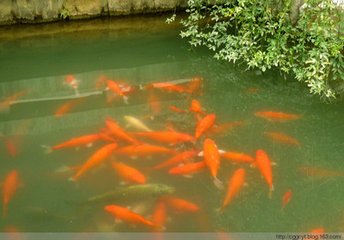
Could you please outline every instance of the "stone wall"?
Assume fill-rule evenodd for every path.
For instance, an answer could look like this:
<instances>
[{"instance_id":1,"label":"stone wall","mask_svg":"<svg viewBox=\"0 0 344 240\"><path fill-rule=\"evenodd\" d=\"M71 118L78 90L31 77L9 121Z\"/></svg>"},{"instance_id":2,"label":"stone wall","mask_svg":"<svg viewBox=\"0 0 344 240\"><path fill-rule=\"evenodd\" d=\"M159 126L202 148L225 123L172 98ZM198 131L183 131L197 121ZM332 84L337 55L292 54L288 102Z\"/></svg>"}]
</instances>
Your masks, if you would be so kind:
<instances>
[{"instance_id":1,"label":"stone wall","mask_svg":"<svg viewBox=\"0 0 344 240\"><path fill-rule=\"evenodd\" d=\"M79 19L92 18L100 16L114 16L134 14L145 13L154 13L170 11L180 8L185 8L187 0L0 0L0 25L1 25L25 22L34 23L55 21L65 19Z\"/></svg>"}]
</instances>

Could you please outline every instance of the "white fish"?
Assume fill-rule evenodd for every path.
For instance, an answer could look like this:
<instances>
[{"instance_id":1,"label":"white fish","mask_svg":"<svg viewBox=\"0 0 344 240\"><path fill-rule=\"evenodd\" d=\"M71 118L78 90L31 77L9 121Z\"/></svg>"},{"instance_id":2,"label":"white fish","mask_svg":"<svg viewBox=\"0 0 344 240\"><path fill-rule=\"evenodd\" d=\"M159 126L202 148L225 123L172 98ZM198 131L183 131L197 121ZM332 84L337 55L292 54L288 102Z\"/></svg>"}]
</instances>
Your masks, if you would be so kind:
<instances>
[{"instance_id":1,"label":"white fish","mask_svg":"<svg viewBox=\"0 0 344 240\"><path fill-rule=\"evenodd\" d=\"M131 126L139 130L141 130L151 132L152 130L146 126L143 122L136 118L135 117L126 115L125 117L124 115L124 119L128 122L128 124Z\"/></svg>"}]
</instances>

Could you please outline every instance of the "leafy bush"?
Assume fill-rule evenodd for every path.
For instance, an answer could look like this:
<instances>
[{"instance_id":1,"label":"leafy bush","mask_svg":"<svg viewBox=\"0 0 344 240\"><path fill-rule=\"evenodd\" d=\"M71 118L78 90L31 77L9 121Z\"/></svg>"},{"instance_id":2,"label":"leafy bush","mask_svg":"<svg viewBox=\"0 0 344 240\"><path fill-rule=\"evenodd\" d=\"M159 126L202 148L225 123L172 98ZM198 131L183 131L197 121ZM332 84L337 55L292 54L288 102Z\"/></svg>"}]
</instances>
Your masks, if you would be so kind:
<instances>
[{"instance_id":1,"label":"leafy bush","mask_svg":"<svg viewBox=\"0 0 344 240\"><path fill-rule=\"evenodd\" d=\"M303 1L291 0L280 1L272 0L188 0L187 17L181 21L185 29L181 33L181 37L189 39L189 43L193 46L205 46L214 52L214 57L221 60L225 60L236 63L245 63L248 69L253 68L258 68L262 71L276 67L286 74L292 74L300 81L306 83L312 93L331 99L344 92L344 78L343 47L344 43L343 30L343 11L342 6L337 6L330 0L309 0L303 5Z\"/></svg>"}]
</instances>

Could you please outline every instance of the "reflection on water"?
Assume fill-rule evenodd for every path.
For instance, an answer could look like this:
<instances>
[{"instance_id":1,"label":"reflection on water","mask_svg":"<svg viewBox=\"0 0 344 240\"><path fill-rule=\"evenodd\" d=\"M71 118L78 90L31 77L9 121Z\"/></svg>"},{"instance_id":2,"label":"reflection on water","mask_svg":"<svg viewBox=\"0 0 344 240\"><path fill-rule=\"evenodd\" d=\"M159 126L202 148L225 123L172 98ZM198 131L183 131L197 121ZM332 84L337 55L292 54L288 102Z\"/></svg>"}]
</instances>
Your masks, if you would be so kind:
<instances>
[{"instance_id":1,"label":"reflection on water","mask_svg":"<svg viewBox=\"0 0 344 240\"><path fill-rule=\"evenodd\" d=\"M10 226L18 231L35 232L59 231L63 232L138 231L199 232L225 231L234 232L303 232L321 228L331 232L344 231L342 194L344 171L343 154L344 131L342 103L327 105L310 96L295 82L286 82L273 72L259 75L253 72L246 72L225 63L214 62L205 52L188 52L186 43L178 39L176 30L150 35L139 33L121 38L106 34L93 43L79 40L69 45L61 45L69 36L55 35L56 39L62 38L49 51L44 47L28 47L20 45L20 40L6 43L7 50L0 55L5 68L1 73L3 79L0 83L0 153L3 205L7 212L0 224L3 232ZM40 38L36 37L29 40L39 42ZM114 225L114 215L119 220Z\"/></svg>"}]
</instances>

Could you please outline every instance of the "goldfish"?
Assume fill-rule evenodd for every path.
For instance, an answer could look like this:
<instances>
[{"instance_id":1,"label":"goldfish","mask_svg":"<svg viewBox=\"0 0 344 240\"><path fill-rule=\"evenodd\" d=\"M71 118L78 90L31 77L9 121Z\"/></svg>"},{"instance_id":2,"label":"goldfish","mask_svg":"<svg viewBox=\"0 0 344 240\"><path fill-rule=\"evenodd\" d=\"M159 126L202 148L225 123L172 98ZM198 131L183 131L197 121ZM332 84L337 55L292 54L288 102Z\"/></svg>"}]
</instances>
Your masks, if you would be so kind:
<instances>
[{"instance_id":1,"label":"goldfish","mask_svg":"<svg viewBox=\"0 0 344 240\"><path fill-rule=\"evenodd\" d=\"M273 140L276 141L286 144L291 145L299 146L300 144L298 140L281 132L265 132L264 134Z\"/></svg>"},{"instance_id":2,"label":"goldfish","mask_svg":"<svg viewBox=\"0 0 344 240\"><path fill-rule=\"evenodd\" d=\"M187 91L186 92L190 94L193 94L200 93L200 92L202 89L202 82L204 80L200 77L194 77L189 83L187 87Z\"/></svg>"},{"instance_id":3,"label":"goldfish","mask_svg":"<svg viewBox=\"0 0 344 240\"><path fill-rule=\"evenodd\" d=\"M75 202L78 204L90 204L107 203L115 201L122 201L126 202L139 199L144 200L149 200L156 199L160 197L166 195L175 193L175 188L171 186L163 184L136 184L138 185L133 185L116 187L115 189L95 196L90 197L85 201L80 202L80 201Z\"/></svg>"},{"instance_id":4,"label":"goldfish","mask_svg":"<svg viewBox=\"0 0 344 240\"><path fill-rule=\"evenodd\" d=\"M75 99L67 102L66 102L57 109L54 114L55 117L61 117L72 110L75 106L76 107L79 103L80 105L81 99L76 99L75 101Z\"/></svg>"},{"instance_id":5,"label":"goldfish","mask_svg":"<svg viewBox=\"0 0 344 240\"><path fill-rule=\"evenodd\" d=\"M213 140L208 138L204 140L203 145L203 151L204 161L206 165L210 171L211 175L213 178L214 183L217 188L222 189L223 187L223 183L217 178L217 174L220 166L220 155L217 146Z\"/></svg>"},{"instance_id":6,"label":"goldfish","mask_svg":"<svg viewBox=\"0 0 344 240\"><path fill-rule=\"evenodd\" d=\"M197 139L204 133L213 126L215 122L216 116L215 114L208 114L197 123L195 133L195 138Z\"/></svg>"},{"instance_id":7,"label":"goldfish","mask_svg":"<svg viewBox=\"0 0 344 240\"><path fill-rule=\"evenodd\" d=\"M228 187L226 195L221 207L221 210L219 211L223 212L223 211L228 204L230 203L240 190L244 184L245 180L245 170L242 168L238 168L234 173L229 179L228 182Z\"/></svg>"},{"instance_id":8,"label":"goldfish","mask_svg":"<svg viewBox=\"0 0 344 240\"><path fill-rule=\"evenodd\" d=\"M115 143L110 143L112 144L108 144L99 149L93 154L91 156L81 167L76 173L73 177L70 178L70 180L75 181L79 179L85 172L94 167L98 165L102 162L113 153L113 151L117 148L117 144Z\"/></svg>"},{"instance_id":9,"label":"goldfish","mask_svg":"<svg viewBox=\"0 0 344 240\"><path fill-rule=\"evenodd\" d=\"M188 111L179 108L173 105L172 105L168 107L170 108L169 109L174 112L181 113L185 113Z\"/></svg>"},{"instance_id":10,"label":"goldfish","mask_svg":"<svg viewBox=\"0 0 344 240\"><path fill-rule=\"evenodd\" d=\"M155 204L154 213L153 211L152 217L152 221L155 227L154 226L153 230L159 232L164 230L167 218L166 204L162 200L158 199Z\"/></svg>"},{"instance_id":11,"label":"goldfish","mask_svg":"<svg viewBox=\"0 0 344 240\"><path fill-rule=\"evenodd\" d=\"M104 210L112 215L117 219L121 220L128 223L136 225L137 224L142 224L150 227L154 227L154 224L150 221L146 219L142 216L136 213L131 211L128 209L118 205L108 205L104 207Z\"/></svg>"},{"instance_id":12,"label":"goldfish","mask_svg":"<svg viewBox=\"0 0 344 240\"><path fill-rule=\"evenodd\" d=\"M229 160L234 162L241 163L247 163L254 162L255 160L253 157L244 153L239 152L235 152L227 151L228 152L220 153L220 155L221 157Z\"/></svg>"},{"instance_id":13,"label":"goldfish","mask_svg":"<svg viewBox=\"0 0 344 240\"><path fill-rule=\"evenodd\" d=\"M194 99L193 99L191 103L191 105L189 109L189 111L200 114L205 114L205 113L202 107L200 102L198 100Z\"/></svg>"},{"instance_id":14,"label":"goldfish","mask_svg":"<svg viewBox=\"0 0 344 240\"><path fill-rule=\"evenodd\" d=\"M213 125L208 131L207 129L206 135L208 136L216 134L221 134L234 128L240 126L242 126L247 122L243 121L232 121L234 122L229 122L217 125Z\"/></svg>"},{"instance_id":15,"label":"goldfish","mask_svg":"<svg viewBox=\"0 0 344 240\"><path fill-rule=\"evenodd\" d=\"M7 97L3 100L0 103L0 113L4 112L8 110L9 110L11 104L19 98L25 95L30 91L28 90L23 90L18 92L17 92L12 95Z\"/></svg>"},{"instance_id":16,"label":"goldfish","mask_svg":"<svg viewBox=\"0 0 344 240\"><path fill-rule=\"evenodd\" d=\"M131 126L139 130L151 132L153 131L145 125L142 121L132 116L125 115L124 118L130 126Z\"/></svg>"},{"instance_id":17,"label":"goldfish","mask_svg":"<svg viewBox=\"0 0 344 240\"><path fill-rule=\"evenodd\" d=\"M260 112L255 112L255 116L263 118L270 121L280 121L295 120L300 119L302 116L298 114L294 114L281 112L271 111L258 111Z\"/></svg>"},{"instance_id":18,"label":"goldfish","mask_svg":"<svg viewBox=\"0 0 344 240\"><path fill-rule=\"evenodd\" d=\"M264 150L260 149L259 148L256 152L256 162L255 160L256 165L269 186L269 198L271 198L272 194L273 189L274 191L272 176L271 162L267 154Z\"/></svg>"},{"instance_id":19,"label":"goldfish","mask_svg":"<svg viewBox=\"0 0 344 240\"><path fill-rule=\"evenodd\" d=\"M297 171L307 176L308 177L316 177L320 178L333 177L339 177L344 176L344 170L338 170L325 168L321 167L313 166L300 166Z\"/></svg>"},{"instance_id":20,"label":"goldfish","mask_svg":"<svg viewBox=\"0 0 344 240\"><path fill-rule=\"evenodd\" d=\"M159 169L175 165L181 162L184 162L191 158L193 158L197 154L196 150L192 149L192 150L185 151L177 154L173 157L153 167L155 169Z\"/></svg>"},{"instance_id":21,"label":"goldfish","mask_svg":"<svg viewBox=\"0 0 344 240\"><path fill-rule=\"evenodd\" d=\"M122 97L125 104L128 104L128 98L124 93L118 83L112 80L108 80L106 81L107 85L107 89L111 91L113 93L118 95Z\"/></svg>"},{"instance_id":22,"label":"goldfish","mask_svg":"<svg viewBox=\"0 0 344 240\"><path fill-rule=\"evenodd\" d=\"M182 93L187 91L184 87L179 85L168 82L156 82L158 83L153 83L146 85L146 89L153 89L151 88L165 90L171 92L175 92Z\"/></svg>"},{"instance_id":23,"label":"goldfish","mask_svg":"<svg viewBox=\"0 0 344 240\"><path fill-rule=\"evenodd\" d=\"M151 119L154 119L155 116L159 114L160 114L161 110L161 104L157 96L152 92L150 92L148 96L148 102L152 116L151 115Z\"/></svg>"},{"instance_id":24,"label":"goldfish","mask_svg":"<svg viewBox=\"0 0 344 240\"><path fill-rule=\"evenodd\" d=\"M172 168L168 171L169 174L176 175L187 175L195 173L201 170L206 167L206 165L204 161L200 161L202 162L185 163L187 164L182 165Z\"/></svg>"},{"instance_id":25,"label":"goldfish","mask_svg":"<svg viewBox=\"0 0 344 240\"><path fill-rule=\"evenodd\" d=\"M16 145L13 139L9 138L5 138L4 140L4 144L5 143L8 154L12 157L16 157L18 153L18 151Z\"/></svg>"},{"instance_id":26,"label":"goldfish","mask_svg":"<svg viewBox=\"0 0 344 240\"><path fill-rule=\"evenodd\" d=\"M3 218L5 218L7 214L8 210L8 205L10 201L13 197L20 185L19 178L19 174L17 170L12 170L6 177L3 184Z\"/></svg>"},{"instance_id":27,"label":"goldfish","mask_svg":"<svg viewBox=\"0 0 344 240\"><path fill-rule=\"evenodd\" d=\"M178 212L195 212L199 211L200 207L196 204L191 202L184 199L173 197L167 196L163 196L165 197L161 197L161 201L162 200L171 208Z\"/></svg>"},{"instance_id":28,"label":"goldfish","mask_svg":"<svg viewBox=\"0 0 344 240\"><path fill-rule=\"evenodd\" d=\"M76 79L74 75L68 74L67 76L66 74L65 80L65 84L67 84L75 91L76 95L79 95L79 89L78 91L80 81Z\"/></svg>"},{"instance_id":29,"label":"goldfish","mask_svg":"<svg viewBox=\"0 0 344 240\"><path fill-rule=\"evenodd\" d=\"M283 210L290 201L292 197L292 190L289 189L289 190L285 192L282 198L282 208Z\"/></svg>"},{"instance_id":30,"label":"goldfish","mask_svg":"<svg viewBox=\"0 0 344 240\"><path fill-rule=\"evenodd\" d=\"M109 117L107 117L105 121L106 125L106 126L112 134L118 138L134 144L138 144L140 142L133 138L128 134L113 120Z\"/></svg>"},{"instance_id":31,"label":"goldfish","mask_svg":"<svg viewBox=\"0 0 344 240\"><path fill-rule=\"evenodd\" d=\"M136 145L131 145L120 148L115 151L116 154L120 154L132 156L146 156L154 154L174 154L175 152L176 151L162 146L146 144L138 144Z\"/></svg>"},{"instance_id":32,"label":"goldfish","mask_svg":"<svg viewBox=\"0 0 344 240\"><path fill-rule=\"evenodd\" d=\"M185 142L195 142L195 138L189 134L175 131L156 131L152 132L139 132L131 133L136 136L141 137L149 138L149 139L164 143L175 144Z\"/></svg>"},{"instance_id":33,"label":"goldfish","mask_svg":"<svg viewBox=\"0 0 344 240\"><path fill-rule=\"evenodd\" d=\"M46 153L49 153L53 151L53 150L57 150L65 148L78 147L82 145L89 145L96 141L100 139L102 137L98 134L88 134L90 135L86 135L78 137L73 138L66 141L62 143L55 145L51 147L46 146L42 145L42 147L47 148Z\"/></svg>"},{"instance_id":34,"label":"goldfish","mask_svg":"<svg viewBox=\"0 0 344 240\"><path fill-rule=\"evenodd\" d=\"M138 170L123 163L114 161L116 162L112 162L112 167L117 171L118 175L126 181L129 182L140 184L144 184L146 181L146 177L139 171Z\"/></svg>"}]
</instances>

